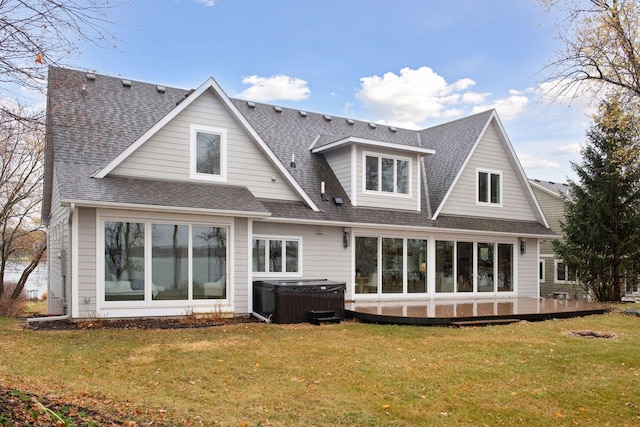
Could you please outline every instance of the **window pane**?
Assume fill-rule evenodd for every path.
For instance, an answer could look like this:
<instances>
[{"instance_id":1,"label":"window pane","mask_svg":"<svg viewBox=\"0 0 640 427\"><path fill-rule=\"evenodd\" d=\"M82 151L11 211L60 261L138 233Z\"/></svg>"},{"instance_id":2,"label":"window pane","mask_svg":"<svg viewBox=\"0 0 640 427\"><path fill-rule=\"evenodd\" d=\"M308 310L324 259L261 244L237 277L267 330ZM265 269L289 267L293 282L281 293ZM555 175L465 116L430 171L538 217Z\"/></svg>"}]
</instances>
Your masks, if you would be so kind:
<instances>
[{"instance_id":1,"label":"window pane","mask_svg":"<svg viewBox=\"0 0 640 427\"><path fill-rule=\"evenodd\" d=\"M498 244L498 291L507 292L513 291L513 244Z\"/></svg>"},{"instance_id":2,"label":"window pane","mask_svg":"<svg viewBox=\"0 0 640 427\"><path fill-rule=\"evenodd\" d=\"M188 298L188 225L152 224L152 278L154 289L153 300L184 300Z\"/></svg>"},{"instance_id":3,"label":"window pane","mask_svg":"<svg viewBox=\"0 0 640 427\"><path fill-rule=\"evenodd\" d=\"M494 292L494 243L478 243L478 292Z\"/></svg>"},{"instance_id":4,"label":"window pane","mask_svg":"<svg viewBox=\"0 0 640 427\"><path fill-rule=\"evenodd\" d=\"M427 254L428 244L428 240L408 239L407 245L408 293L424 293L428 291L427 282L427 263L428 259Z\"/></svg>"},{"instance_id":5,"label":"window pane","mask_svg":"<svg viewBox=\"0 0 640 427\"><path fill-rule=\"evenodd\" d=\"M360 294L365 293L377 293L378 279L377 268L378 270L378 238L372 237L355 237L355 244L356 293Z\"/></svg>"},{"instance_id":6,"label":"window pane","mask_svg":"<svg viewBox=\"0 0 640 427\"><path fill-rule=\"evenodd\" d=\"M226 228L222 228L202 226L192 226L192 264L193 286L193 299L222 299L226 298Z\"/></svg>"},{"instance_id":7,"label":"window pane","mask_svg":"<svg viewBox=\"0 0 640 427\"><path fill-rule=\"evenodd\" d=\"M478 172L478 202L488 202L489 198L488 197L488 174L484 172Z\"/></svg>"},{"instance_id":8,"label":"window pane","mask_svg":"<svg viewBox=\"0 0 640 427\"><path fill-rule=\"evenodd\" d=\"M409 162L402 160L397 160L397 192L403 194L409 194Z\"/></svg>"},{"instance_id":9,"label":"window pane","mask_svg":"<svg viewBox=\"0 0 640 427\"><path fill-rule=\"evenodd\" d=\"M454 246L454 242L450 241L436 241L436 293L445 292L453 292L454 290L453 262Z\"/></svg>"},{"instance_id":10,"label":"window pane","mask_svg":"<svg viewBox=\"0 0 640 427\"><path fill-rule=\"evenodd\" d=\"M394 192L394 160L390 159L382 158L382 192Z\"/></svg>"},{"instance_id":11,"label":"window pane","mask_svg":"<svg viewBox=\"0 0 640 427\"><path fill-rule=\"evenodd\" d=\"M500 175L496 174L491 174L491 203L499 204L500 202Z\"/></svg>"},{"instance_id":12,"label":"window pane","mask_svg":"<svg viewBox=\"0 0 640 427\"><path fill-rule=\"evenodd\" d=\"M298 272L298 241L286 241L286 272Z\"/></svg>"},{"instance_id":13,"label":"window pane","mask_svg":"<svg viewBox=\"0 0 640 427\"><path fill-rule=\"evenodd\" d=\"M556 265L557 282L558 281L566 281L566 272L564 262L560 261L558 261Z\"/></svg>"},{"instance_id":14,"label":"window pane","mask_svg":"<svg viewBox=\"0 0 640 427\"><path fill-rule=\"evenodd\" d=\"M403 239L399 238L382 238L382 293L402 293L403 289Z\"/></svg>"},{"instance_id":15,"label":"window pane","mask_svg":"<svg viewBox=\"0 0 640 427\"><path fill-rule=\"evenodd\" d=\"M116 222L105 222L104 226L105 266L104 276L105 286L105 301L139 301L144 300L144 223Z\"/></svg>"},{"instance_id":16,"label":"window pane","mask_svg":"<svg viewBox=\"0 0 640 427\"><path fill-rule=\"evenodd\" d=\"M269 240L269 272L282 272L282 240Z\"/></svg>"},{"instance_id":17,"label":"window pane","mask_svg":"<svg viewBox=\"0 0 640 427\"><path fill-rule=\"evenodd\" d=\"M473 292L474 265L473 252L473 242L457 242L457 292Z\"/></svg>"},{"instance_id":18,"label":"window pane","mask_svg":"<svg viewBox=\"0 0 640 427\"><path fill-rule=\"evenodd\" d=\"M366 189L368 190L379 191L378 180L378 158L376 157L366 156Z\"/></svg>"},{"instance_id":19,"label":"window pane","mask_svg":"<svg viewBox=\"0 0 640 427\"><path fill-rule=\"evenodd\" d=\"M253 241L252 256L253 272L265 272L265 240L261 239L254 239Z\"/></svg>"},{"instance_id":20,"label":"window pane","mask_svg":"<svg viewBox=\"0 0 640 427\"><path fill-rule=\"evenodd\" d=\"M217 134L202 132L196 132L196 172L205 174L220 175L221 173L221 137Z\"/></svg>"}]
</instances>

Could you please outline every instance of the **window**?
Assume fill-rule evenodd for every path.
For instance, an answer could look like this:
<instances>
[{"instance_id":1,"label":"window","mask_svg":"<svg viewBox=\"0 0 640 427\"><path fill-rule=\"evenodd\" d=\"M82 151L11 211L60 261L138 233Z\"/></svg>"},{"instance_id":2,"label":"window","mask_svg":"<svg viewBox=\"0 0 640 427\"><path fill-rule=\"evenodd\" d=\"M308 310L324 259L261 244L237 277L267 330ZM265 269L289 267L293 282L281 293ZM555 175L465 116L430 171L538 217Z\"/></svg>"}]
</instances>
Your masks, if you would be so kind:
<instances>
[{"instance_id":1,"label":"window","mask_svg":"<svg viewBox=\"0 0 640 427\"><path fill-rule=\"evenodd\" d=\"M501 172L477 171L477 202L480 204L501 205L502 196L501 193Z\"/></svg>"},{"instance_id":2,"label":"window","mask_svg":"<svg viewBox=\"0 0 640 427\"><path fill-rule=\"evenodd\" d=\"M191 125L191 178L221 181L226 180L226 130L205 126Z\"/></svg>"},{"instance_id":3,"label":"window","mask_svg":"<svg viewBox=\"0 0 640 427\"><path fill-rule=\"evenodd\" d=\"M378 238L374 237L355 237L355 270L356 293L360 294L367 293L377 293L378 283Z\"/></svg>"},{"instance_id":4,"label":"window","mask_svg":"<svg viewBox=\"0 0 640 427\"><path fill-rule=\"evenodd\" d=\"M420 239L389 238L385 237L365 237L355 236L355 294L378 294L427 293L427 252L429 241Z\"/></svg>"},{"instance_id":5,"label":"window","mask_svg":"<svg viewBox=\"0 0 640 427\"><path fill-rule=\"evenodd\" d=\"M541 259L539 265L539 281L541 282L545 282L545 260L543 259Z\"/></svg>"},{"instance_id":6,"label":"window","mask_svg":"<svg viewBox=\"0 0 640 427\"><path fill-rule=\"evenodd\" d=\"M184 301L203 299L227 299L227 228L203 225L157 223L147 222L132 222L104 221L104 301L159 301L163 300Z\"/></svg>"},{"instance_id":7,"label":"window","mask_svg":"<svg viewBox=\"0 0 640 427\"><path fill-rule=\"evenodd\" d=\"M436 241L436 282L435 284L436 292L454 292L454 241Z\"/></svg>"},{"instance_id":8,"label":"window","mask_svg":"<svg viewBox=\"0 0 640 427\"><path fill-rule=\"evenodd\" d=\"M292 274L298 275L300 272L300 258L301 238L289 238L259 237L253 239L252 258L253 272L258 273L269 273Z\"/></svg>"},{"instance_id":9,"label":"window","mask_svg":"<svg viewBox=\"0 0 640 427\"><path fill-rule=\"evenodd\" d=\"M509 244L500 244L498 246L498 266L497 264L498 272L498 292L511 292L514 290L513 283L513 245Z\"/></svg>"},{"instance_id":10,"label":"window","mask_svg":"<svg viewBox=\"0 0 640 427\"><path fill-rule=\"evenodd\" d=\"M574 271L569 269L566 265L563 260L554 260L554 283L565 283L569 281L573 282L577 280L577 273Z\"/></svg>"},{"instance_id":11,"label":"window","mask_svg":"<svg viewBox=\"0 0 640 427\"><path fill-rule=\"evenodd\" d=\"M457 250L457 262L456 266L457 270L456 277L457 292L473 292L474 263L473 253L474 251L473 246L474 246L472 242L457 242L456 248Z\"/></svg>"},{"instance_id":12,"label":"window","mask_svg":"<svg viewBox=\"0 0 640 427\"><path fill-rule=\"evenodd\" d=\"M436 241L435 268L436 278L435 289L436 293L493 292L513 292L515 288L513 276L514 268L514 245L510 243Z\"/></svg>"},{"instance_id":13,"label":"window","mask_svg":"<svg viewBox=\"0 0 640 427\"><path fill-rule=\"evenodd\" d=\"M428 263L428 240L416 239L407 239L407 269L408 293L426 293L428 289L427 283Z\"/></svg>"},{"instance_id":14,"label":"window","mask_svg":"<svg viewBox=\"0 0 640 427\"><path fill-rule=\"evenodd\" d=\"M365 155L365 175L364 179L365 185L365 190L376 192L402 194L409 194L410 182L410 160L388 157L382 157L371 155Z\"/></svg>"},{"instance_id":15,"label":"window","mask_svg":"<svg viewBox=\"0 0 640 427\"><path fill-rule=\"evenodd\" d=\"M144 252L145 230L145 223L105 221L104 226L104 263L105 301L139 301L144 300L145 278L145 256Z\"/></svg>"},{"instance_id":16,"label":"window","mask_svg":"<svg viewBox=\"0 0 640 427\"><path fill-rule=\"evenodd\" d=\"M403 238L382 238L382 293L403 293L403 279L404 275L403 260Z\"/></svg>"}]
</instances>

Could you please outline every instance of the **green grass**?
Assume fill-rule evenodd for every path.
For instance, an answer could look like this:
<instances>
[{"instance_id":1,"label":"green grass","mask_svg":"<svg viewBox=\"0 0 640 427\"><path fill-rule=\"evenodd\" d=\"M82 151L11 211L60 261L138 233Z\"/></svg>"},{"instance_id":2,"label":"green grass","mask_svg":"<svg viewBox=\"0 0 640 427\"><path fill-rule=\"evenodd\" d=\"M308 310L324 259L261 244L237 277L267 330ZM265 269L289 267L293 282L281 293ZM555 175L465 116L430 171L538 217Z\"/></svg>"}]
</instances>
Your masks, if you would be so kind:
<instances>
[{"instance_id":1,"label":"green grass","mask_svg":"<svg viewBox=\"0 0 640 427\"><path fill-rule=\"evenodd\" d=\"M202 329L156 330L89 330L54 332L23 331L14 320L0 319L0 384L32 391L44 390L71 398L88 395L107 410L112 401L130 409L141 408L165 414L174 424L237 425L310 425L321 426L510 425L545 426L638 425L640 421L640 318L617 313L565 320L465 329L372 325L350 322L334 326L242 324ZM585 329L614 332L616 339L593 339L571 336L570 332Z\"/></svg>"}]
</instances>

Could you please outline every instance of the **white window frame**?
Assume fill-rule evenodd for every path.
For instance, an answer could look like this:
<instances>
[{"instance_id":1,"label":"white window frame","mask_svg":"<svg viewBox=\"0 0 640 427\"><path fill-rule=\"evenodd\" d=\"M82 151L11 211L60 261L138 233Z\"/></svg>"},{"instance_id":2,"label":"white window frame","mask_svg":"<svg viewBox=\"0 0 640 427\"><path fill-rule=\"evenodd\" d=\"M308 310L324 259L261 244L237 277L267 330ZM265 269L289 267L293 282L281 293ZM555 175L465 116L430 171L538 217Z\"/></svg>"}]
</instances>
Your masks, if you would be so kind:
<instances>
[{"instance_id":1,"label":"white window frame","mask_svg":"<svg viewBox=\"0 0 640 427\"><path fill-rule=\"evenodd\" d=\"M540 259L539 262L539 281L540 283L544 283L546 280L546 260L544 259ZM540 270L542 274L540 276Z\"/></svg>"},{"instance_id":2,"label":"white window frame","mask_svg":"<svg viewBox=\"0 0 640 427\"><path fill-rule=\"evenodd\" d=\"M478 168L476 171L476 178L475 189L476 205L494 207L503 207L503 190L504 184L503 175L502 171L486 169L482 169ZM488 193L488 201L486 202L480 201L479 196L480 198L479 189L480 173L487 173L489 178L487 191ZM491 203L491 175L499 175L499 203Z\"/></svg>"},{"instance_id":3,"label":"white window frame","mask_svg":"<svg viewBox=\"0 0 640 427\"><path fill-rule=\"evenodd\" d=\"M181 221L174 221L167 219L108 214L98 216L97 227L97 275L98 309L116 312L112 309L126 309L139 308L160 309L164 307L173 307L210 306L214 304L218 306L227 306L231 304L231 279L230 275L232 234L231 224ZM144 224L144 278L145 284L143 300L105 301L105 282L104 275L100 273L105 270L104 260L105 242L104 227L106 222L135 222ZM152 266L153 262L152 251L152 228L153 224L188 225L188 276L189 286L187 299L173 300L153 300L152 295ZM193 299L192 246L192 226L201 226L225 228L227 233L226 256L226 290L224 299L214 298ZM179 309L184 311L184 307Z\"/></svg>"},{"instance_id":4,"label":"white window frame","mask_svg":"<svg viewBox=\"0 0 640 427\"><path fill-rule=\"evenodd\" d=\"M554 283L556 284L560 284L575 283L577 280L577 275L574 275L573 280L569 277L569 271L568 267L564 261L563 259L554 259ZM564 264L565 280L559 280L558 277L558 264L560 263Z\"/></svg>"},{"instance_id":5,"label":"white window frame","mask_svg":"<svg viewBox=\"0 0 640 427\"><path fill-rule=\"evenodd\" d=\"M291 236L257 235L253 235L251 241L251 269L254 277L303 277L303 240L302 236ZM268 271L269 261L269 240L279 240L283 242L282 247L282 271L278 272L272 272ZM286 272L286 241L296 241L298 244L298 272ZM256 240L265 240L265 251L264 255L265 263L265 271L253 271L253 242Z\"/></svg>"},{"instance_id":6,"label":"white window frame","mask_svg":"<svg viewBox=\"0 0 640 427\"><path fill-rule=\"evenodd\" d=\"M400 156L384 154L380 153L363 151L362 156L362 190L364 194L380 195L385 196L411 198L412 196L413 179L412 177L413 165L412 158ZM366 188L367 182L367 176L366 161L367 157L378 158L378 190L370 190ZM382 191L382 158L393 160L394 167L393 180L393 192ZM408 162L408 175L407 179L408 189L407 193L398 193L397 172L397 160Z\"/></svg>"},{"instance_id":7,"label":"white window frame","mask_svg":"<svg viewBox=\"0 0 640 427\"><path fill-rule=\"evenodd\" d=\"M212 127L207 125L191 124L190 127L190 177L194 179L218 182L227 182L227 130L223 128ZM198 132L220 135L220 175L217 175L197 172L197 134Z\"/></svg>"}]
</instances>

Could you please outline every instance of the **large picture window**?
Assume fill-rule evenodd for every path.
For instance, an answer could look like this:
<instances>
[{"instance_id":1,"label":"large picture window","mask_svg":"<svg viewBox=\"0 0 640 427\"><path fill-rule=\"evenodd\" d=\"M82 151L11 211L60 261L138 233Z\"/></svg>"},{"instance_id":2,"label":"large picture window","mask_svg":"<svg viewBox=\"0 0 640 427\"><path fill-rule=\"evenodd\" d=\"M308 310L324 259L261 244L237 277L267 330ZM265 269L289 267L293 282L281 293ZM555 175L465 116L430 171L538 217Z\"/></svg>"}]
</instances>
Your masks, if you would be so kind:
<instances>
[{"instance_id":1,"label":"large picture window","mask_svg":"<svg viewBox=\"0 0 640 427\"><path fill-rule=\"evenodd\" d=\"M369 155L365 155L365 167L364 188L368 191L387 193L404 194L409 194L410 190L410 160L383 156Z\"/></svg>"},{"instance_id":2,"label":"large picture window","mask_svg":"<svg viewBox=\"0 0 640 427\"><path fill-rule=\"evenodd\" d=\"M257 237L253 239L252 248L252 264L254 273L266 273L289 274L297 275L301 272L300 262L301 238Z\"/></svg>"},{"instance_id":3,"label":"large picture window","mask_svg":"<svg viewBox=\"0 0 640 427\"><path fill-rule=\"evenodd\" d=\"M201 225L134 222L104 221L104 301L182 301L208 299L227 299L227 227L220 227Z\"/></svg>"},{"instance_id":4,"label":"large picture window","mask_svg":"<svg viewBox=\"0 0 640 427\"><path fill-rule=\"evenodd\" d=\"M226 180L226 130L204 126L191 125L191 178L221 181Z\"/></svg>"},{"instance_id":5,"label":"large picture window","mask_svg":"<svg viewBox=\"0 0 640 427\"><path fill-rule=\"evenodd\" d=\"M436 241L436 293L442 293L455 292L459 293L468 292L511 292L515 290L513 277L514 267L514 245L510 243Z\"/></svg>"},{"instance_id":6,"label":"large picture window","mask_svg":"<svg viewBox=\"0 0 640 427\"><path fill-rule=\"evenodd\" d=\"M355 294L378 294L426 293L428 289L428 240L380 237L355 236Z\"/></svg>"},{"instance_id":7,"label":"large picture window","mask_svg":"<svg viewBox=\"0 0 640 427\"><path fill-rule=\"evenodd\" d=\"M104 281L105 285L104 294L105 301L140 301L145 299L145 245L145 223L105 221L104 226L104 264L105 270Z\"/></svg>"}]
</instances>

